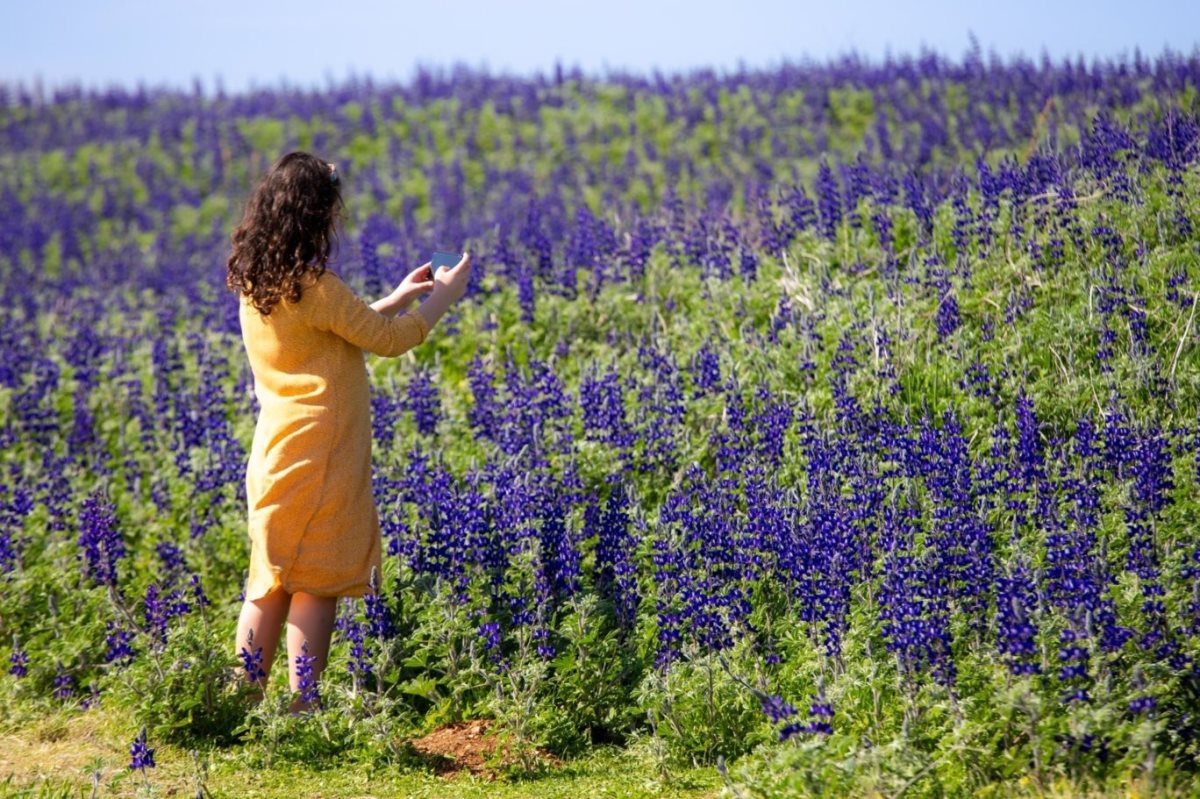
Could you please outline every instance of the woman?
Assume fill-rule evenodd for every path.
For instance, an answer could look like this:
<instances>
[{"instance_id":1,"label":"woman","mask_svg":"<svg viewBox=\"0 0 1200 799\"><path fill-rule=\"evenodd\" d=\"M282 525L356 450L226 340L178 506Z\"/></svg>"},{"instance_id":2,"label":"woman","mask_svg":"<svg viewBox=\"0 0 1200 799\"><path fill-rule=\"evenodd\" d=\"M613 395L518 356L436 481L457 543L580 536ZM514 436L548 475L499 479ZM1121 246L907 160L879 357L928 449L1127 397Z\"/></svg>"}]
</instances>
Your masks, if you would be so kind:
<instances>
[{"instance_id":1,"label":"woman","mask_svg":"<svg viewBox=\"0 0 1200 799\"><path fill-rule=\"evenodd\" d=\"M305 152L291 152L279 160L257 186L232 237L232 251L227 262L227 286L239 293L242 332L260 409L246 472L250 563L236 639L237 653L243 657L242 677L255 681L262 696L285 618L291 691L301 690L298 657L306 651L314 686L326 663L338 597L367 593L372 569L381 574L380 526L371 491L371 431L368 386L363 351L395 357L422 343L449 306L463 297L471 271L468 253L452 268L442 267L433 275L428 262L407 275L391 294L367 306L326 266L343 204L336 166ZM290 706L293 713L312 706L300 696ZM428 290L430 295L409 311L409 304Z\"/></svg>"}]
</instances>

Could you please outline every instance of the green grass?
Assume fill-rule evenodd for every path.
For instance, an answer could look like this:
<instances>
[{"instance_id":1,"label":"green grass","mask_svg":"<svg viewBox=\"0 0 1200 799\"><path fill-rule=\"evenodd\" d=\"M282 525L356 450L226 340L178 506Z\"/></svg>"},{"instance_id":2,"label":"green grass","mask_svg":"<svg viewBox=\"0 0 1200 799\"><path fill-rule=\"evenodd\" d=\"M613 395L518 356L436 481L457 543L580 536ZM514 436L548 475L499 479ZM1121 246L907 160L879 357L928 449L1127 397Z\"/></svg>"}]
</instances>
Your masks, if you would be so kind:
<instances>
[{"instance_id":1,"label":"green grass","mask_svg":"<svg viewBox=\"0 0 1200 799\"><path fill-rule=\"evenodd\" d=\"M597 797L698 799L717 796L722 780L714 768L673 769L667 776L656 772L651 754L637 745L627 748L597 747L585 757L560 764L530 776L489 778L461 772L452 777L440 776L421 764L385 765L354 761L320 767L278 760L263 768L264 746L193 750L152 742L156 766L142 774L129 771L129 746L137 732L121 711L97 708L83 711L59 711L5 730L0 738L0 797L116 797L146 795L192 797L202 787L210 796L255 799L310 797L427 797L443 799L478 797L564 797Z\"/></svg>"}]
</instances>

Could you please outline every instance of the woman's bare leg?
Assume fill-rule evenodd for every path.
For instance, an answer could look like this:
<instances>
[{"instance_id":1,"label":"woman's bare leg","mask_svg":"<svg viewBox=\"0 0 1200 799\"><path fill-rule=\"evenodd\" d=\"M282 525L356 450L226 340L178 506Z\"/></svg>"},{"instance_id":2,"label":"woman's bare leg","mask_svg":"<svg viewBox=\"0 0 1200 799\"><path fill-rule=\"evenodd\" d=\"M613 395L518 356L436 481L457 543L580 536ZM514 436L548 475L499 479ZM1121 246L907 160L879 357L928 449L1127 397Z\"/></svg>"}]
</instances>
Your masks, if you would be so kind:
<instances>
[{"instance_id":1,"label":"woman's bare leg","mask_svg":"<svg viewBox=\"0 0 1200 799\"><path fill-rule=\"evenodd\" d=\"M253 601L245 601L240 612L235 650L240 659L236 671L239 679L247 679L242 663L241 650L245 649L252 654L257 649L261 647L262 653L261 669L267 676L259 679L260 690L264 692L268 683L272 665L280 639L282 628L288 614L292 596L280 587L265 596ZM248 646L248 634L253 630L253 647Z\"/></svg>"},{"instance_id":2,"label":"woman's bare leg","mask_svg":"<svg viewBox=\"0 0 1200 799\"><path fill-rule=\"evenodd\" d=\"M300 692L300 678L297 672L297 658L303 654L303 645L307 642L307 655L315 658L311 665L311 678L314 684L319 684L319 678L326 665L337 608L337 597L320 597L298 591L292 595L292 601L287 620L287 648L288 652L290 685L293 692ZM294 713L312 707L297 697L290 708Z\"/></svg>"}]
</instances>

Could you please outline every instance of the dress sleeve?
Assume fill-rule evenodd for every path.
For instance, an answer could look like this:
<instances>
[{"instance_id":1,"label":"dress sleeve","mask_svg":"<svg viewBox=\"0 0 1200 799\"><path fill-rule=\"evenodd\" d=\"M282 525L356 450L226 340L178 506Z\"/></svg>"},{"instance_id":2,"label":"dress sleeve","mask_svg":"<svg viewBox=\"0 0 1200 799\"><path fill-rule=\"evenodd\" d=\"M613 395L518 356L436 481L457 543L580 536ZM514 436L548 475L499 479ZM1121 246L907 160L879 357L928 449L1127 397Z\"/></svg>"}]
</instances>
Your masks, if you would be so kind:
<instances>
[{"instance_id":1,"label":"dress sleeve","mask_svg":"<svg viewBox=\"0 0 1200 799\"><path fill-rule=\"evenodd\" d=\"M422 316L414 311L393 317L375 311L360 298L336 275L326 271L313 287L315 304L312 313L313 327L332 332L354 345L374 354L389 357L401 355L424 341L429 331L428 325Z\"/></svg>"}]
</instances>

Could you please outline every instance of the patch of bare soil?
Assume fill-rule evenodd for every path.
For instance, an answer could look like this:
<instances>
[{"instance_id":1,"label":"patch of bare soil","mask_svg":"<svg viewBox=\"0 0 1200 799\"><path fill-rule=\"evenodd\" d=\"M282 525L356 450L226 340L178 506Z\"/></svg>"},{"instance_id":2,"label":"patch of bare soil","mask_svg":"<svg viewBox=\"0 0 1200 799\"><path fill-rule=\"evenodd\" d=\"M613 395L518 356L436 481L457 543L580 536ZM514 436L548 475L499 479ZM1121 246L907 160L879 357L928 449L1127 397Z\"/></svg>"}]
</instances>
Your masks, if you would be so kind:
<instances>
[{"instance_id":1,"label":"patch of bare soil","mask_svg":"<svg viewBox=\"0 0 1200 799\"><path fill-rule=\"evenodd\" d=\"M410 745L430 763L439 776L452 777L464 771L490 779L495 779L498 775L496 768L487 764L501 744L499 737L487 734L493 722L487 720L473 720L448 724L420 738L411 741ZM541 763L553 766L559 762L551 753L539 749L534 753ZM497 762L500 767L515 763L515 757L509 755L506 746Z\"/></svg>"}]
</instances>

